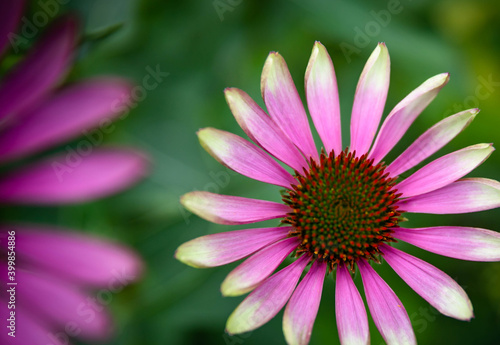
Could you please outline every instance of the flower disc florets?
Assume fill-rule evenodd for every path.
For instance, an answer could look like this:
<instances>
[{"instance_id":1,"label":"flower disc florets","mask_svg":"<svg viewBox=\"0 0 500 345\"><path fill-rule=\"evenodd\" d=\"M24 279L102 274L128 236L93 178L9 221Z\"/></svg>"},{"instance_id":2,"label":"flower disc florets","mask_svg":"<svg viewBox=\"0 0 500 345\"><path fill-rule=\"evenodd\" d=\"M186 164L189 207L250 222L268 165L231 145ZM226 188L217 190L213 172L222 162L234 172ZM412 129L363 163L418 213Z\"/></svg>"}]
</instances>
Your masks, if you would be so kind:
<instances>
[{"instance_id":1,"label":"flower disc florets","mask_svg":"<svg viewBox=\"0 0 500 345\"><path fill-rule=\"evenodd\" d=\"M389 173L385 173L385 165L381 164L373 165L373 161L367 159L366 155L358 157L346 150L335 157L333 150L328 156L324 153L321 154L319 163L311 159L309 170L304 169L302 174L296 172L295 178L299 182L284 194L283 201L293 209L284 221L294 226L290 235L299 237L302 241L298 251L308 253L313 257L327 262L332 270L340 262L354 268L354 262L362 258L378 261L379 245L386 242L394 242L391 229L397 225L400 214L395 203L400 195L394 187L396 178L389 178Z\"/></svg>"}]
</instances>

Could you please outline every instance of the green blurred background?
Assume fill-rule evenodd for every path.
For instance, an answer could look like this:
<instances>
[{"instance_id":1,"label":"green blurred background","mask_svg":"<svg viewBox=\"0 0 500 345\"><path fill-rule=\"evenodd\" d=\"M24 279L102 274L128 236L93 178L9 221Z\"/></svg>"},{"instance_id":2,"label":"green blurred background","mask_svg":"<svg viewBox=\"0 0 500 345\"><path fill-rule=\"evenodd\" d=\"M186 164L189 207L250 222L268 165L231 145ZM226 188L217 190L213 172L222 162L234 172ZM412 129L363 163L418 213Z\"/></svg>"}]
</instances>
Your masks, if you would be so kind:
<instances>
[{"instance_id":1,"label":"green blurred background","mask_svg":"<svg viewBox=\"0 0 500 345\"><path fill-rule=\"evenodd\" d=\"M126 119L117 121L115 131L106 137L107 143L134 145L149 152L154 162L152 173L147 179L129 191L94 203L57 208L11 208L8 217L75 228L90 233L116 239L133 247L142 255L147 266L144 279L114 297L110 306L116 319L116 337L107 344L160 344L183 345L206 344L285 344L281 326L282 313L264 326L248 335L229 337L224 335L225 320L243 298L223 298L219 291L220 283L235 265L197 271L173 259L174 250L183 242L204 234L244 228L211 224L183 210L178 201L182 194L196 189L280 201L279 189L232 173L217 163L199 146L195 133L201 127L212 126L244 136L225 103L223 92L224 87L237 87L247 91L260 105L260 73L268 52L277 50L285 57L300 94L304 100L303 76L314 41L319 40L327 47L335 64L340 93L344 138L348 139L350 110L357 80L366 60L379 41L386 41L392 60L391 82L385 114L408 93L429 77L442 72L451 72L451 80L438 97L418 119L388 159L392 158L426 129L446 116L463 109L478 107L482 110L471 126L434 157L479 142L500 142L500 5L499 1L447 0L441 1L301 0L252 1L246 0L186 1L134 0L72 0L60 10L78 12L88 39L82 45L71 79L104 74L120 74L140 85L151 68L170 74L144 94ZM430 262L445 271L463 286L473 302L476 318L469 322L462 322L440 315L413 291L385 264L376 269L399 296L408 311L420 344L500 344L500 263L472 263L440 257L404 244L397 245L403 249ZM447 216L410 215L406 226L461 225L482 227L500 231L499 210L471 214ZM334 306L334 283L330 275L325 282L322 301L310 344L338 344ZM500 155L496 153L470 175L500 179ZM372 345L385 344L370 318ZM117 23L124 25L105 39L94 39ZM41 9L38 1L33 1L27 16ZM360 277L355 278L360 289Z\"/></svg>"}]
</instances>

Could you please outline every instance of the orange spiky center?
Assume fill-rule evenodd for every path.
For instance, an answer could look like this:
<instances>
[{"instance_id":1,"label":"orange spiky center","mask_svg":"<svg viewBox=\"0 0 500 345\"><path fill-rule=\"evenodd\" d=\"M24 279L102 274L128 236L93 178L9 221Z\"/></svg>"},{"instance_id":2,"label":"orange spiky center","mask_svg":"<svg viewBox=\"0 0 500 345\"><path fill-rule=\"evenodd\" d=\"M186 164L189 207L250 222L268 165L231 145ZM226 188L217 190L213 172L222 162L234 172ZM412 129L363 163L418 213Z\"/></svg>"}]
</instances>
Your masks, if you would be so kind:
<instances>
[{"instance_id":1,"label":"orange spiky center","mask_svg":"<svg viewBox=\"0 0 500 345\"><path fill-rule=\"evenodd\" d=\"M327 262L331 269L342 263L354 270L354 264L358 259L378 260L380 245L387 242L395 242L391 229L397 226L400 215L395 204L400 195L394 187L396 178L390 178L382 163L374 165L365 155L358 157L346 150L335 156L333 151L328 155L321 153L319 163L311 159L309 170L304 169L302 174L296 171L295 176L298 183L284 193L283 200L292 210L283 221L294 226L289 236L297 236L302 240L297 252L309 253L313 258Z\"/></svg>"}]
</instances>

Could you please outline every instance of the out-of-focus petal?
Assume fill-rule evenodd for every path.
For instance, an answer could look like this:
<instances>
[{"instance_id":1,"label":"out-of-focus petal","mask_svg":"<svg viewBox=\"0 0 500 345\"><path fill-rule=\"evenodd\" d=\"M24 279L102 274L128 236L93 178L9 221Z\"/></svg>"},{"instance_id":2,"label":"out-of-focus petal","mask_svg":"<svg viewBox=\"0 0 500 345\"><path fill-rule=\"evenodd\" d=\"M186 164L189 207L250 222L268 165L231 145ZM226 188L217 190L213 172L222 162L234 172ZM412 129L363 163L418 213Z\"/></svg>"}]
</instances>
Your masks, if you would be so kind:
<instances>
[{"instance_id":1,"label":"out-of-focus petal","mask_svg":"<svg viewBox=\"0 0 500 345\"><path fill-rule=\"evenodd\" d=\"M390 60L387 48L384 43L379 43L368 60L361 74L357 87L352 110L351 121L351 139L350 152L356 151L358 157L369 151L371 145L378 127L384 109L389 87L390 71Z\"/></svg>"},{"instance_id":2,"label":"out-of-focus petal","mask_svg":"<svg viewBox=\"0 0 500 345\"><path fill-rule=\"evenodd\" d=\"M175 257L184 263L197 268L212 267L218 266L233 262L245 257L261 249L262 248L286 237L292 227L276 227L274 228L264 228L241 230L232 231L208 235L197 238L183 244L176 250Z\"/></svg>"},{"instance_id":3,"label":"out-of-focus petal","mask_svg":"<svg viewBox=\"0 0 500 345\"><path fill-rule=\"evenodd\" d=\"M315 42L307 68L305 78L305 84L308 108L316 128L323 142L327 154L333 150L338 155L342 150L340 109L336 77L333 64L329 55L325 47L319 42Z\"/></svg>"},{"instance_id":4,"label":"out-of-focus petal","mask_svg":"<svg viewBox=\"0 0 500 345\"><path fill-rule=\"evenodd\" d=\"M300 277L302 272L308 263L310 259L306 254L293 263L267 279L241 303L229 317L226 326L226 331L230 334L236 334L250 331L259 327L271 320L284 306L293 292Z\"/></svg>"},{"instance_id":5,"label":"out-of-focus petal","mask_svg":"<svg viewBox=\"0 0 500 345\"><path fill-rule=\"evenodd\" d=\"M281 55L275 52L271 52L266 60L261 77L261 90L264 101L272 119L299 149L300 149L307 159L312 158L317 159L318 155L311 132L306 113L291 76L285 61Z\"/></svg>"},{"instance_id":6,"label":"out-of-focus petal","mask_svg":"<svg viewBox=\"0 0 500 345\"><path fill-rule=\"evenodd\" d=\"M18 25L25 6L25 0L20 0L16 1L4 1L0 2L0 56L7 47L8 41L13 45L16 41L15 31Z\"/></svg>"},{"instance_id":7,"label":"out-of-focus petal","mask_svg":"<svg viewBox=\"0 0 500 345\"><path fill-rule=\"evenodd\" d=\"M440 227L418 228L413 229L401 228L394 228L393 237L434 253L463 260L474 261L500 261L500 233L494 231L478 228L450 226L438 226Z\"/></svg>"},{"instance_id":8,"label":"out-of-focus petal","mask_svg":"<svg viewBox=\"0 0 500 345\"><path fill-rule=\"evenodd\" d=\"M108 127L111 121L124 110L124 105L130 98L130 85L123 80L110 78L102 78L85 81L64 89L32 110L19 121L6 129L0 136L0 161L7 161L38 152L82 135L86 133L86 138L81 140L79 144L85 151L88 147L99 146L102 142L105 131L109 131ZM94 134L85 132L94 128L98 128ZM105 125L106 129L101 130Z\"/></svg>"},{"instance_id":9,"label":"out-of-focus petal","mask_svg":"<svg viewBox=\"0 0 500 345\"><path fill-rule=\"evenodd\" d=\"M186 194L181 197L181 202L183 206L200 217L212 222L220 224L244 224L262 221L277 218L285 217L291 210L288 206L280 203L234 196L223 195L207 192L199 191L195 191Z\"/></svg>"},{"instance_id":10,"label":"out-of-focus petal","mask_svg":"<svg viewBox=\"0 0 500 345\"><path fill-rule=\"evenodd\" d=\"M209 153L222 164L232 169L241 174L256 180L288 188L297 182L287 171L269 156L261 150L246 140L234 134L212 128L204 128L198 132L198 137L202 146Z\"/></svg>"},{"instance_id":11,"label":"out-of-focus petal","mask_svg":"<svg viewBox=\"0 0 500 345\"><path fill-rule=\"evenodd\" d=\"M30 204L58 204L80 202L101 198L125 189L146 175L148 168L148 161L143 154L133 150L113 148L91 151L86 155L82 155L75 151L69 152L65 155L60 155L37 162L14 171L0 178L0 200L5 203Z\"/></svg>"}]
</instances>

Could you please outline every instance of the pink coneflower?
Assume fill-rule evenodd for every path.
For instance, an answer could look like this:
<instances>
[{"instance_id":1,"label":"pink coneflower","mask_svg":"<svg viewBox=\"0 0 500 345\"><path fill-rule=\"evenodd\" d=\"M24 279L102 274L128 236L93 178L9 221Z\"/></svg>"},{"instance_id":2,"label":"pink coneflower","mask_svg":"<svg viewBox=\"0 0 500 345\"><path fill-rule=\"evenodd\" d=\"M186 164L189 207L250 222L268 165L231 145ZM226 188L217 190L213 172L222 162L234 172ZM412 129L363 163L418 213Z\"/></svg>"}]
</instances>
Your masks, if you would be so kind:
<instances>
[{"instance_id":1,"label":"pink coneflower","mask_svg":"<svg viewBox=\"0 0 500 345\"><path fill-rule=\"evenodd\" d=\"M398 178L401 174L420 163L445 145L468 125L477 113L477 109L467 110L446 118L425 132L389 165L382 160L402 137L411 124L448 81L448 74L440 74L427 80L404 99L389 113L376 136L389 88L390 60L385 44L379 44L370 57L358 81L351 117L351 144L344 150L341 139L340 113L336 79L332 62L324 46L317 42L314 46L305 77L306 96L310 114L324 146L319 155L315 146L305 111L283 58L275 51L269 55L263 70L260 88L270 117L243 91L232 88L225 90L226 99L238 123L257 146L236 135L211 128L202 129L198 133L202 146L221 163L248 177L285 188L282 203L192 191L181 198L182 205L201 217L218 224L246 224L280 217L283 226L233 231L200 237L181 245L175 254L178 259L194 267L214 267L250 256L228 275L221 287L223 295L234 296L252 291L229 317L226 328L230 335L250 331L269 321L285 306L283 329L288 344L308 344L320 302L325 273L336 272L336 315L341 344L369 344L369 330L365 306L350 273L360 270L369 309L376 325L388 344L415 344L416 340L407 312L394 292L370 265L385 260L407 284L443 314L462 320L473 318L472 305L463 289L450 277L435 267L396 248L392 244L401 240L435 253L460 259L478 261L500 261L500 236L495 232L478 228L447 226L414 229L400 228L403 212L445 214L474 212L500 206L500 183L484 178L462 178L486 159L494 149L490 144L478 144L446 155L427 164L405 179ZM273 271L291 254L297 260L273 275ZM281 161L293 169L293 175L270 157ZM299 284L300 275L310 265L309 270Z\"/></svg>"},{"instance_id":2,"label":"pink coneflower","mask_svg":"<svg viewBox=\"0 0 500 345\"><path fill-rule=\"evenodd\" d=\"M74 17L63 17L52 25L41 39L32 47L27 55L0 79L0 163L4 164L0 178L0 200L2 204L25 205L56 205L94 200L127 188L147 174L148 161L144 155L135 149L99 147L104 133L109 132L111 122L131 99L130 83L114 77L96 78L63 87L58 86L71 65L77 39L77 23ZM110 301L92 302L101 290L116 293L139 276L142 266L141 260L129 250L89 236L76 235L38 226L4 225L0 226L0 261L2 269L0 280L5 283L0 294L2 324L1 343L29 345L66 344L74 337L96 340L106 339L112 331L111 321L105 307ZM20 38L13 36L24 7L24 0L0 3L0 53L6 51L9 43ZM86 138L79 141L74 149L48 157L37 158L33 161L29 157L84 134ZM6 307L10 297L6 283L15 283L16 302L15 309ZM6 269L14 261L15 279L11 280ZM15 332L11 328L11 312L15 312ZM119 285L115 283L117 276L124 276Z\"/></svg>"}]
</instances>

